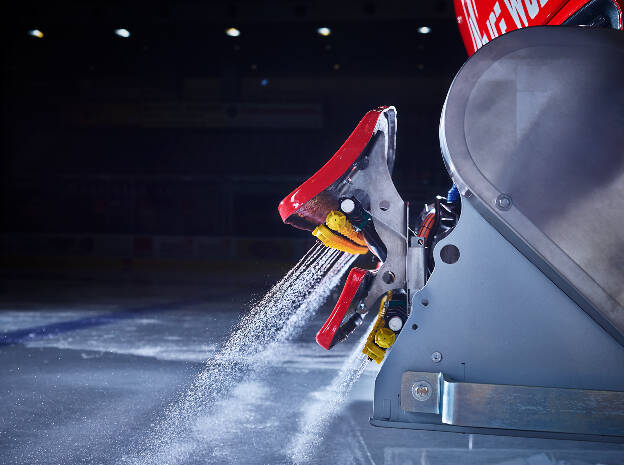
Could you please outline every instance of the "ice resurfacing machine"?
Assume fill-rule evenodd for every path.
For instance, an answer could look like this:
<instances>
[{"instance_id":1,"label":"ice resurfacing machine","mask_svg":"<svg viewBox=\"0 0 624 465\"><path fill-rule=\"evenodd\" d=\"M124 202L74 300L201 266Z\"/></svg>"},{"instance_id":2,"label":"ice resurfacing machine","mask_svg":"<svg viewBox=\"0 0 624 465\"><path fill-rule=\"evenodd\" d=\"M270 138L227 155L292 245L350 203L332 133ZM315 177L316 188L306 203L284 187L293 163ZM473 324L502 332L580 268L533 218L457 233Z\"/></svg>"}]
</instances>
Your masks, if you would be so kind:
<instances>
[{"instance_id":1,"label":"ice resurfacing machine","mask_svg":"<svg viewBox=\"0 0 624 465\"><path fill-rule=\"evenodd\" d=\"M393 107L382 107L367 113L338 152L312 177L286 197L278 207L283 221L310 231L326 245L354 254L374 254L375 266L351 269L338 302L316 339L327 350L356 330L370 310L377 318L363 351L374 361L384 362L376 379L372 425L390 427L615 441L624 442L624 85L624 38L620 31L571 27L535 27L509 32L479 49L465 64L452 82L442 111L439 136L444 162L454 185L446 197L439 196L418 212L401 198L390 177L394 162L397 113Z\"/></svg>"}]
</instances>

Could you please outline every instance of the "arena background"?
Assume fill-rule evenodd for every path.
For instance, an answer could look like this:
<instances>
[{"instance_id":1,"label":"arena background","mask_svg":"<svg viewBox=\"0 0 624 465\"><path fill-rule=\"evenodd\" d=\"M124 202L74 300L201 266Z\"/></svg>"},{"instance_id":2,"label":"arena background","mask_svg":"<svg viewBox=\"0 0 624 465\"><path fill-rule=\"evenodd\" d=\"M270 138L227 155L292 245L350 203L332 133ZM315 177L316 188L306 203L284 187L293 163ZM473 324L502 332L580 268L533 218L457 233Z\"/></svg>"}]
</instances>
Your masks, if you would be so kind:
<instances>
[{"instance_id":1,"label":"arena background","mask_svg":"<svg viewBox=\"0 0 624 465\"><path fill-rule=\"evenodd\" d=\"M3 67L2 92L1 246L3 266L9 270L44 267L58 271L105 266L125 269L212 266L223 261L286 262L298 258L311 241L309 235L283 225L275 209L281 198L318 169L337 150L366 111L383 104L398 107L398 155L394 178L401 194L416 206L447 190L450 182L441 162L437 128L441 109L450 81L467 56L460 39L450 1L389 1L155 2L23 2L13 6L2 18ZM235 26L242 34L232 38L223 31ZM124 39L113 32L125 27L131 35ZM330 27L330 36L317 34L318 27ZM34 28L43 31L40 39L26 33Z\"/></svg>"}]
</instances>

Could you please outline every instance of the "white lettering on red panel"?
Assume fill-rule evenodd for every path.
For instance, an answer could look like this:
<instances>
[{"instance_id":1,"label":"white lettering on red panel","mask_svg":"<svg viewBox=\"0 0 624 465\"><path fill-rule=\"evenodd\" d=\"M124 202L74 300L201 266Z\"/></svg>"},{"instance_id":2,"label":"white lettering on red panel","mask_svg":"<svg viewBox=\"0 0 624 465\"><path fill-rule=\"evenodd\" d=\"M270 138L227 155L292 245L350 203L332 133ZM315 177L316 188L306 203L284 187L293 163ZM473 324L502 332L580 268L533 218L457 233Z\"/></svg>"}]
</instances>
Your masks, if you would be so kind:
<instances>
[{"instance_id":1,"label":"white lettering on red panel","mask_svg":"<svg viewBox=\"0 0 624 465\"><path fill-rule=\"evenodd\" d=\"M509 29L501 12L501 6L500 1L495 2L485 22L487 31L480 30L478 21L479 13L475 5L474 0L462 0L462 6L475 51L490 40L495 38L504 33ZM511 18L515 24L515 28L512 29L527 27L530 20L534 19L538 14L540 10L549 0L503 0L505 6Z\"/></svg>"}]
</instances>

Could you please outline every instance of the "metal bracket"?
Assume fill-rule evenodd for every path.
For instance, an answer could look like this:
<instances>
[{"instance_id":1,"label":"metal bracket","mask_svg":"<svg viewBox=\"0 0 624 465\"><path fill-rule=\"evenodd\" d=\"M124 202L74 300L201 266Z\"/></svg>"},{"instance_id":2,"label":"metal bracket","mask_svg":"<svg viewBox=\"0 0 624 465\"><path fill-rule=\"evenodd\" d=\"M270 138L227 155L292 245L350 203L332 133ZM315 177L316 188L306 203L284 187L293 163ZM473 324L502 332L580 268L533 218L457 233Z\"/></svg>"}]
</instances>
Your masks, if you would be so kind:
<instances>
[{"instance_id":1,"label":"metal bracket","mask_svg":"<svg viewBox=\"0 0 624 465\"><path fill-rule=\"evenodd\" d=\"M440 398L442 377L441 373L415 372L406 372L402 374L400 404L402 409L408 412L429 413L439 414L441 412L440 407Z\"/></svg>"},{"instance_id":2,"label":"metal bracket","mask_svg":"<svg viewBox=\"0 0 624 465\"><path fill-rule=\"evenodd\" d=\"M459 382L449 380L441 373L418 372L408 371L403 373L401 387L401 408L407 412L440 414L442 423L449 425L474 427L601 435L624 436L624 392L527 386L487 384Z\"/></svg>"},{"instance_id":3,"label":"metal bracket","mask_svg":"<svg viewBox=\"0 0 624 465\"><path fill-rule=\"evenodd\" d=\"M374 307L375 302L385 293L392 290L406 287L406 266L407 240L403 232L407 230L407 216L406 205L396 189L389 170L387 154L394 141L390 139L388 122L380 118L379 125L384 126L380 130L380 134L386 133L386 137L379 136L373 139L365 163L347 177L339 191L341 195L352 195L358 192L365 192L370 203L370 211L376 230L387 249L387 258L379 269L375 272L375 276L368 293L364 300L364 305L360 313L365 313ZM389 276L387 280L381 279L385 276Z\"/></svg>"}]
</instances>

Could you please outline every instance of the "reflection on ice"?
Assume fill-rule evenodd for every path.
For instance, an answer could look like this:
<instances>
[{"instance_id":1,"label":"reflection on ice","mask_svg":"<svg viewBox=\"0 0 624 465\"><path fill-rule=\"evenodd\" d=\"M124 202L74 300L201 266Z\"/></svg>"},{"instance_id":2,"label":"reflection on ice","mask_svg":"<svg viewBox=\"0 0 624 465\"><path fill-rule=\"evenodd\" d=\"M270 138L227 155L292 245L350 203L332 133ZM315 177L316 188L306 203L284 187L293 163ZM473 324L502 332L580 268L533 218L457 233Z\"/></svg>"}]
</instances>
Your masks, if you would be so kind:
<instances>
[{"instance_id":1,"label":"reflection on ice","mask_svg":"<svg viewBox=\"0 0 624 465\"><path fill-rule=\"evenodd\" d=\"M316 449L323 440L325 433L331 422L341 411L344 406L345 401L354 384L360 377L368 365L368 357L362 353L368 334L374 324L373 320L350 355L345 361L340 371L326 388L311 395L309 399L302 406L298 432L288 445L285 452L296 463L302 463L311 460Z\"/></svg>"}]
</instances>

